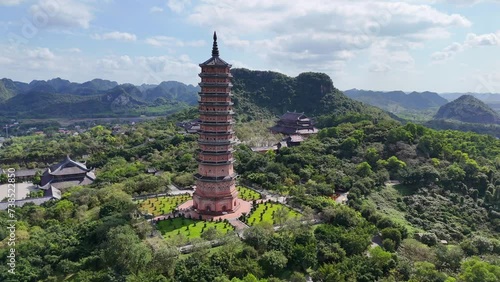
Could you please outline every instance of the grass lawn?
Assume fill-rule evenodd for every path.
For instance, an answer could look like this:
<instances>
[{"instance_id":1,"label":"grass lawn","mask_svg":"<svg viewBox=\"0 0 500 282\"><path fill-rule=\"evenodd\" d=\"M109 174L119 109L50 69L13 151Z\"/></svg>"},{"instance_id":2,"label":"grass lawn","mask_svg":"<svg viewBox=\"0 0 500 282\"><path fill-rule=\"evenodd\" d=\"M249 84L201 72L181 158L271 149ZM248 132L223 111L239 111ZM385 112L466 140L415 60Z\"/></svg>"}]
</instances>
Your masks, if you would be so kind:
<instances>
[{"instance_id":1,"label":"grass lawn","mask_svg":"<svg viewBox=\"0 0 500 282\"><path fill-rule=\"evenodd\" d=\"M240 186L237 186L237 189L239 193L239 198L244 200L246 201L250 201L257 200L262 198L260 194L257 192L248 188Z\"/></svg>"},{"instance_id":2,"label":"grass lawn","mask_svg":"<svg viewBox=\"0 0 500 282\"><path fill-rule=\"evenodd\" d=\"M221 233L224 234L235 229L231 224L222 222L213 222L197 220L182 218L176 218L159 221L157 224L157 228L162 234L166 238L173 238L178 235L182 235L189 239L196 238L200 238L202 233L209 228L212 227Z\"/></svg>"},{"instance_id":3,"label":"grass lawn","mask_svg":"<svg viewBox=\"0 0 500 282\"><path fill-rule=\"evenodd\" d=\"M405 219L405 213L398 208L398 204L404 204L398 202L402 202L402 197L413 193L412 188L401 185L386 185L386 187L381 190L376 192L372 192L368 197L382 215L388 217L395 222L405 226L408 230L410 236L414 234L419 232L423 232L423 230L415 227Z\"/></svg>"},{"instance_id":4,"label":"grass lawn","mask_svg":"<svg viewBox=\"0 0 500 282\"><path fill-rule=\"evenodd\" d=\"M254 225L260 222L267 222L273 224L278 224L276 216L273 216L273 213L278 213L278 210L283 209L283 214L285 215L285 219L299 217L300 214L284 205L273 203L268 202L264 203L258 204L256 209L250 216L247 221L247 225Z\"/></svg>"},{"instance_id":5,"label":"grass lawn","mask_svg":"<svg viewBox=\"0 0 500 282\"><path fill-rule=\"evenodd\" d=\"M145 200L141 200L137 201L139 205L139 210L143 213L148 213L154 215L152 216L157 216L170 213L179 205L191 199L191 195L185 194L187 195L165 196L154 198L150 198Z\"/></svg>"}]
</instances>

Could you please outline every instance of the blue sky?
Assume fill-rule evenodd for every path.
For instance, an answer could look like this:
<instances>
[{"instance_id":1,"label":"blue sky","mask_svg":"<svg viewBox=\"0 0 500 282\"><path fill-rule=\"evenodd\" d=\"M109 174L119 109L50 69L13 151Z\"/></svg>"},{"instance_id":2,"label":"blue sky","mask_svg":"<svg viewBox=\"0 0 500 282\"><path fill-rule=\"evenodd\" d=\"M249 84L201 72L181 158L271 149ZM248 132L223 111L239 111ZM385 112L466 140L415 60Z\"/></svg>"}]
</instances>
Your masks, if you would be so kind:
<instances>
[{"instance_id":1,"label":"blue sky","mask_svg":"<svg viewBox=\"0 0 500 282\"><path fill-rule=\"evenodd\" d=\"M343 90L353 88L379 90L388 90L454 92L500 92L500 0L411 0L407 1L333 0L205 0L201 1L189 0L0 0L0 76L22 81L59 77L79 82L100 78L137 84L148 83L155 84L165 80L176 80L192 84L198 83L199 64L210 57L213 30L218 30L220 56L235 67L277 71L293 76L306 71L324 72L330 75L336 87Z\"/></svg>"}]
</instances>

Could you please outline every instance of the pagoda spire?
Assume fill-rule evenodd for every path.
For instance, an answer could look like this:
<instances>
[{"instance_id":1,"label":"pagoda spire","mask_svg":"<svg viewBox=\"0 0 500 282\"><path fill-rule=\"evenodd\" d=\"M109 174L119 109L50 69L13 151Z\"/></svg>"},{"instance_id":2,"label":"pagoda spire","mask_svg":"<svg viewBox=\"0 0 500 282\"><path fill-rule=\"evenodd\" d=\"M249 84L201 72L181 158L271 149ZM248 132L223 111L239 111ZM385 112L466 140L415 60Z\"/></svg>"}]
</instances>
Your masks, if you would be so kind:
<instances>
[{"instance_id":1,"label":"pagoda spire","mask_svg":"<svg viewBox=\"0 0 500 282\"><path fill-rule=\"evenodd\" d=\"M217 44L217 36L215 31L214 30L213 41L214 39L213 44L212 53L212 57L219 57L219 52Z\"/></svg>"}]
</instances>

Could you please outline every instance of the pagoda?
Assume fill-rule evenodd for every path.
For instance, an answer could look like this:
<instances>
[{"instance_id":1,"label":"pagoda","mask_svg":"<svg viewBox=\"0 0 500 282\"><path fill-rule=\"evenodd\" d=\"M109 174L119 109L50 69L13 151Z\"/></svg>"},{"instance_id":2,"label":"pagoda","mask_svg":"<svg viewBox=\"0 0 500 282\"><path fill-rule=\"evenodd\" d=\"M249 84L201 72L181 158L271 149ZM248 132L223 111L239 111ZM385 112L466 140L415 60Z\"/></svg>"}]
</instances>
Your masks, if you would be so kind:
<instances>
[{"instance_id":1,"label":"pagoda","mask_svg":"<svg viewBox=\"0 0 500 282\"><path fill-rule=\"evenodd\" d=\"M231 65L220 58L217 43L217 37L214 31L212 57L200 65L201 69L199 86L201 87L199 104L200 124L198 144L199 148L197 156L198 166L198 171L195 175L196 181L196 189L193 195L193 208L201 215L218 215L235 212L241 205L235 183L236 174L233 169L234 158L233 156L235 140L233 113L233 104L231 100L232 76L230 72Z\"/></svg>"}]
</instances>

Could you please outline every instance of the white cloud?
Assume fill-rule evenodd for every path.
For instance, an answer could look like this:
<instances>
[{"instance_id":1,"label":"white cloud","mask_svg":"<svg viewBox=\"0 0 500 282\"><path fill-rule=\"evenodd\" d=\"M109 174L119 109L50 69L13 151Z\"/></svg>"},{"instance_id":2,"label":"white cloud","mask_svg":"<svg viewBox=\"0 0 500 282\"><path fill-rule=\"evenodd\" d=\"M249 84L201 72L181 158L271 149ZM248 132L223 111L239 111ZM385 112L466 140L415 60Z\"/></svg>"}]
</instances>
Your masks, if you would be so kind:
<instances>
[{"instance_id":1,"label":"white cloud","mask_svg":"<svg viewBox=\"0 0 500 282\"><path fill-rule=\"evenodd\" d=\"M158 13L163 12L163 8L155 6L154 6L150 8L150 13Z\"/></svg>"},{"instance_id":2,"label":"white cloud","mask_svg":"<svg viewBox=\"0 0 500 282\"><path fill-rule=\"evenodd\" d=\"M76 56L65 49L57 52L51 49L41 47L33 48L23 47L15 48L7 44L0 44L0 49L6 51L9 57L5 58L0 55L0 77L6 77L21 81L30 81L34 79L50 79L56 77L62 77L69 80L81 82L90 80L96 77L118 81L122 83L132 83L138 85L145 83L156 84L162 81L174 80L189 83L194 83L198 82L197 74L199 70L198 64L193 62L187 54L181 54L173 56L133 56L125 54L99 57L87 57L83 53Z\"/></svg>"},{"instance_id":3,"label":"white cloud","mask_svg":"<svg viewBox=\"0 0 500 282\"><path fill-rule=\"evenodd\" d=\"M5 46L0 45L1 50L6 50L9 55L8 60L3 60L2 64L6 66L7 73L2 76L11 78L13 74L19 73L24 74L31 74L30 72L42 73L54 70L62 71L62 68L57 66L61 63L61 58L53 53L53 51L48 48L42 47L37 47L33 48L29 47L14 47L9 45ZM25 80L31 80L30 78Z\"/></svg>"},{"instance_id":4,"label":"white cloud","mask_svg":"<svg viewBox=\"0 0 500 282\"><path fill-rule=\"evenodd\" d=\"M107 71L112 70L117 70L129 68L133 65L132 59L128 56L126 55L122 55L124 56L110 56L100 59L97 60L97 66L99 69Z\"/></svg>"},{"instance_id":5,"label":"white cloud","mask_svg":"<svg viewBox=\"0 0 500 282\"><path fill-rule=\"evenodd\" d=\"M495 34L496 33L491 33L487 34L477 35L473 33L469 33L466 38L465 44L469 46L491 46L500 45L500 31L499 31Z\"/></svg>"},{"instance_id":6,"label":"white cloud","mask_svg":"<svg viewBox=\"0 0 500 282\"><path fill-rule=\"evenodd\" d=\"M474 92L479 93L500 93L500 70L488 70L488 72L480 72L476 73L474 77L475 77L476 86L475 87ZM468 80L471 77L467 77Z\"/></svg>"},{"instance_id":7,"label":"white cloud","mask_svg":"<svg viewBox=\"0 0 500 282\"><path fill-rule=\"evenodd\" d=\"M319 29L321 31L348 31L370 35L387 34L397 34L402 35L415 33L429 28L457 26L467 27L471 25L470 21L460 15L443 13L429 6L423 5L415 5L403 2L376 2L367 0L349 1L343 0L335 1L335 5L325 0L306 0L288 1L284 0L272 1L238 1L237 5L233 0L208 0L194 8L194 12L189 17L190 21L202 25L208 24L218 29L233 30L237 33L244 30L251 32L264 30L277 33L283 31L289 32Z\"/></svg>"},{"instance_id":8,"label":"white cloud","mask_svg":"<svg viewBox=\"0 0 500 282\"><path fill-rule=\"evenodd\" d=\"M452 4L453 4L465 6L471 6L476 4L489 2L494 3L500 3L500 0L440 0Z\"/></svg>"},{"instance_id":9,"label":"white cloud","mask_svg":"<svg viewBox=\"0 0 500 282\"><path fill-rule=\"evenodd\" d=\"M35 26L42 27L46 26L51 27L65 27L63 28L72 27L89 28L91 20L94 19L90 8L87 4L72 0L59 0L55 1L51 0L39 0L38 2L30 7L30 12Z\"/></svg>"},{"instance_id":10,"label":"white cloud","mask_svg":"<svg viewBox=\"0 0 500 282\"><path fill-rule=\"evenodd\" d=\"M27 51L27 56L30 58L34 59L47 60L51 60L55 58L55 55L47 48L36 48Z\"/></svg>"},{"instance_id":11,"label":"white cloud","mask_svg":"<svg viewBox=\"0 0 500 282\"><path fill-rule=\"evenodd\" d=\"M94 39L101 40L111 40L130 41L136 41L137 38L135 34L124 32L113 31L113 32L106 33L102 34L95 34L90 36Z\"/></svg>"},{"instance_id":12,"label":"white cloud","mask_svg":"<svg viewBox=\"0 0 500 282\"><path fill-rule=\"evenodd\" d=\"M408 2L419 3L428 4L445 3L460 6L472 6L481 3L489 3L487 2L494 3L500 3L500 0L408 0Z\"/></svg>"},{"instance_id":13,"label":"white cloud","mask_svg":"<svg viewBox=\"0 0 500 282\"><path fill-rule=\"evenodd\" d=\"M370 72L381 73L385 73L390 71L391 69L391 67L389 65L381 63L374 63L369 66L369 70Z\"/></svg>"},{"instance_id":14,"label":"white cloud","mask_svg":"<svg viewBox=\"0 0 500 282\"><path fill-rule=\"evenodd\" d=\"M463 51L464 50L464 46L459 43L455 42L450 45L446 47L441 51L435 52L431 55L431 59L434 61L441 61L446 60L452 58L458 53Z\"/></svg>"},{"instance_id":15,"label":"white cloud","mask_svg":"<svg viewBox=\"0 0 500 282\"><path fill-rule=\"evenodd\" d=\"M453 58L457 54L471 48L483 46L500 46L500 31L495 33L483 34L479 35L472 33L467 34L466 38L463 44L455 42L450 45L446 47L441 51L435 52L431 55L431 59L436 62L437 61L442 61Z\"/></svg>"},{"instance_id":16,"label":"white cloud","mask_svg":"<svg viewBox=\"0 0 500 282\"><path fill-rule=\"evenodd\" d=\"M12 63L13 61L12 59L5 57L0 57L0 65L7 65Z\"/></svg>"},{"instance_id":17,"label":"white cloud","mask_svg":"<svg viewBox=\"0 0 500 282\"><path fill-rule=\"evenodd\" d=\"M192 1L188 0L168 0L167 5L172 11L176 13L180 13L184 11L186 7L190 5Z\"/></svg>"},{"instance_id":18,"label":"white cloud","mask_svg":"<svg viewBox=\"0 0 500 282\"><path fill-rule=\"evenodd\" d=\"M0 0L0 6L15 6L20 4L25 0Z\"/></svg>"},{"instance_id":19,"label":"white cloud","mask_svg":"<svg viewBox=\"0 0 500 282\"><path fill-rule=\"evenodd\" d=\"M410 53L412 47L401 42L397 42L387 39L380 40L371 45L369 49L369 54L370 62L367 69L371 72L383 72L396 71L400 72L413 70L416 61Z\"/></svg>"},{"instance_id":20,"label":"white cloud","mask_svg":"<svg viewBox=\"0 0 500 282\"><path fill-rule=\"evenodd\" d=\"M184 41L173 37L165 36L154 36L146 39L145 42L150 45L158 47L168 46L187 47L185 46L192 47L196 47L203 46L207 43L203 40L189 41Z\"/></svg>"},{"instance_id":21,"label":"white cloud","mask_svg":"<svg viewBox=\"0 0 500 282\"><path fill-rule=\"evenodd\" d=\"M65 50L71 53L80 53L82 52L81 49L77 48L70 48Z\"/></svg>"},{"instance_id":22,"label":"white cloud","mask_svg":"<svg viewBox=\"0 0 500 282\"><path fill-rule=\"evenodd\" d=\"M339 0L334 2L326 0L283 0L269 1L265 0L251 1L216 0L206 0L195 6L188 17L188 21L199 26L208 26L217 30L221 43L235 49L244 50L274 64L281 64L280 68L290 70L290 69L331 70L334 64L338 70L349 60L371 50L373 46L385 41L384 51L391 60L387 67L381 67L380 60L373 59L373 70L385 70L413 66L414 60L409 53L409 49L422 47L424 43L430 40L446 38L450 37L450 29L471 27L471 22L462 15L442 12L432 6L401 1Z\"/></svg>"},{"instance_id":23,"label":"white cloud","mask_svg":"<svg viewBox=\"0 0 500 282\"><path fill-rule=\"evenodd\" d=\"M166 80L176 80L183 81L187 83L194 83L194 81L186 81L186 77L191 77L196 81L196 74L199 70L198 65L192 62L190 58L186 55L178 56L153 56L149 57L143 56L134 57L124 56L110 56L100 59L96 62L95 67L101 73L109 77L119 77L120 81L138 84L146 83L147 84L156 84Z\"/></svg>"}]
</instances>

